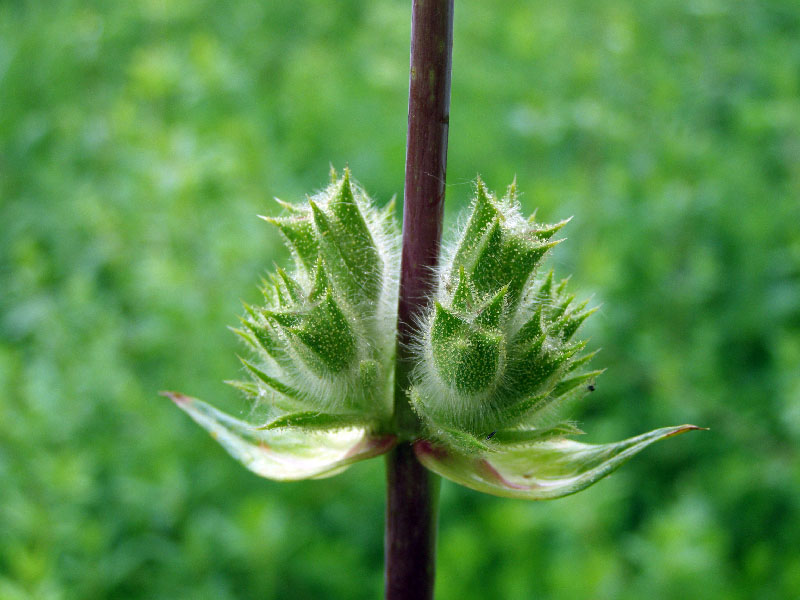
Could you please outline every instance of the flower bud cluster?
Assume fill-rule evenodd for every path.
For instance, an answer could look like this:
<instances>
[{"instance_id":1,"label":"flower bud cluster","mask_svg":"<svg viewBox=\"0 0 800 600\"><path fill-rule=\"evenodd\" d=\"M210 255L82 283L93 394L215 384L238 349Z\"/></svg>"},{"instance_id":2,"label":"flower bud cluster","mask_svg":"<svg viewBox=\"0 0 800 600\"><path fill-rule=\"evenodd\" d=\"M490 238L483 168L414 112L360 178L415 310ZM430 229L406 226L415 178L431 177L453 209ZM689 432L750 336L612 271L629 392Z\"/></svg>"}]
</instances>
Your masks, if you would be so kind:
<instances>
[{"instance_id":1,"label":"flower bud cluster","mask_svg":"<svg viewBox=\"0 0 800 600\"><path fill-rule=\"evenodd\" d=\"M289 215L264 219L278 227L296 265L290 274L280 268L263 282L264 306L247 306L242 328L235 330L255 353L257 361L242 360L253 381L232 383L270 408L275 419L265 427L300 426L326 429L389 418L391 412L398 268L397 232L391 205L379 211L363 190L351 180L347 169L340 179L333 172L331 185L302 205L283 204Z\"/></svg>"},{"instance_id":2,"label":"flower bud cluster","mask_svg":"<svg viewBox=\"0 0 800 600\"><path fill-rule=\"evenodd\" d=\"M577 492L604 477L651 443L698 428L692 425L666 427L610 444L584 444L565 437L581 431L561 415L564 402L585 393L599 372L582 370L593 355L584 353L585 343L572 339L582 322L593 312L566 291L566 280L556 283L552 273L539 274L540 261L558 241L552 238L566 222L544 226L522 216L514 185L499 199L479 181L468 220L452 244L445 245L430 309L419 320L414 347L416 354L408 397L421 422L412 447L417 458L426 468L465 486L495 495L532 499L554 498ZM251 380L230 382L267 409L267 423L253 423L233 417L196 398L173 392L164 393L220 443L234 458L259 475L280 481L324 477L338 473L354 463L386 452L409 436L394 423L394 362L398 300L399 238L391 204L378 210L346 171L323 191L299 205L284 204L285 216L264 219L278 227L295 263L291 272L278 269L263 282L264 306L247 306L241 329L236 329L256 358L243 361Z\"/></svg>"},{"instance_id":3,"label":"flower bud cluster","mask_svg":"<svg viewBox=\"0 0 800 600\"><path fill-rule=\"evenodd\" d=\"M571 395L598 372L578 373L592 356L583 353L585 343L573 341L573 336L586 317L594 311L566 292L566 280L556 284L551 273L537 279L537 270L545 254L560 241L552 238L567 221L548 226L523 218L513 183L505 197L496 198L479 179L469 218L454 244L445 248L438 278L439 287L430 313L420 325L416 348L418 357L410 397L414 408L428 426L430 437L466 449L485 450L500 444L539 440L576 431L567 422L553 423L550 416L545 427L544 410Z\"/></svg>"}]
</instances>

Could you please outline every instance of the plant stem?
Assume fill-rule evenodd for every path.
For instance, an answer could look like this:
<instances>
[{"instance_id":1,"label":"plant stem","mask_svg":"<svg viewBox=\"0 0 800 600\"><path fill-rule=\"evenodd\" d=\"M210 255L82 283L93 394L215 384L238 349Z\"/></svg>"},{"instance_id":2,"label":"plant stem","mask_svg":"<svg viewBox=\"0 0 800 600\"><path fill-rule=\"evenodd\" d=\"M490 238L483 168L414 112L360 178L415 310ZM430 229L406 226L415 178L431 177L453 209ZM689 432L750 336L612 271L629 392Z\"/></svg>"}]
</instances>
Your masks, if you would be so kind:
<instances>
[{"instance_id":1,"label":"plant stem","mask_svg":"<svg viewBox=\"0 0 800 600\"><path fill-rule=\"evenodd\" d=\"M387 458L387 506L385 540L385 596L387 600L407 600L416 599L425 600L433 598L435 566L435 551L439 478L424 467L417 461L410 443L404 442L391 451Z\"/></svg>"},{"instance_id":2,"label":"plant stem","mask_svg":"<svg viewBox=\"0 0 800 600\"><path fill-rule=\"evenodd\" d=\"M409 347L415 317L426 307L433 290L432 269L437 265L442 230L448 135L453 30L453 0L412 0L412 11L409 107L404 200L403 236L398 321L398 339L395 384L395 420L402 441L387 457L387 497L385 543L385 592L387 600L432 599L433 593L439 479L416 460L411 444L418 430L418 423L406 396L412 364Z\"/></svg>"}]
</instances>

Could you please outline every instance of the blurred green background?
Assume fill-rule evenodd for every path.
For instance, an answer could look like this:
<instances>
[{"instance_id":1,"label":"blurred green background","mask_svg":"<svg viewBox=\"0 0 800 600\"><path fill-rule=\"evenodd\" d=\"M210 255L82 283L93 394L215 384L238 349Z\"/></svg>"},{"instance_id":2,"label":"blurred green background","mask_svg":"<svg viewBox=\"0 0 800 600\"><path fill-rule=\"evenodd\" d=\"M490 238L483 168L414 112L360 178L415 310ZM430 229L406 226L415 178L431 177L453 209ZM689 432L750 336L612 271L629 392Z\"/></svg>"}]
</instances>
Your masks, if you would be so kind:
<instances>
[{"instance_id":1,"label":"blurred green background","mask_svg":"<svg viewBox=\"0 0 800 600\"><path fill-rule=\"evenodd\" d=\"M258 479L238 465L157 391L179 389L241 415L248 408L222 381L239 373L236 338L226 330L241 311L240 299L256 302L258 276L285 258L275 233L254 215L275 210L272 195L291 201L326 184L329 164L347 165L381 203L403 189L410 1L374 0L268 2L192 0L5 2L0 2L0 599L145 598L255 599L378 598L382 588L383 463L372 459L331 480L283 484ZM713 429L660 443L587 492L548 504L503 500L443 483L437 589L438 599L799 598L800 592L800 5L794 0L524 0L513 4L457 0L448 185L448 222L468 200L477 171L497 190L517 176L525 207L549 221L575 215L550 263L603 308L583 329L607 370L577 416L593 441L610 441L660 426L693 422Z\"/></svg>"}]
</instances>

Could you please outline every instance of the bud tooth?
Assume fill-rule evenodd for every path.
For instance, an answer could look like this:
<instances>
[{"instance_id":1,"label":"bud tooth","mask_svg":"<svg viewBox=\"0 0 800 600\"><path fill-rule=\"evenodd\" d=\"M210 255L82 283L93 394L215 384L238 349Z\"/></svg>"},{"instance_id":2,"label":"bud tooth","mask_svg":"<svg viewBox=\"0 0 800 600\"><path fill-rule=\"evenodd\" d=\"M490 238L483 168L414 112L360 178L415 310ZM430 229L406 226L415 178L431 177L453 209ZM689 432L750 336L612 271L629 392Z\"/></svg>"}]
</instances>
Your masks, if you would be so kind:
<instances>
[{"instance_id":1,"label":"bud tooth","mask_svg":"<svg viewBox=\"0 0 800 600\"><path fill-rule=\"evenodd\" d=\"M321 241L333 235L332 226L328 217L315 201L309 199L309 204L311 208L312 212L313 221L319 235Z\"/></svg>"},{"instance_id":2,"label":"bud tooth","mask_svg":"<svg viewBox=\"0 0 800 600\"><path fill-rule=\"evenodd\" d=\"M539 360L529 365L528 370L519 378L518 385L515 387L523 396L537 391L541 385L545 383L557 370L557 364L552 360Z\"/></svg>"},{"instance_id":3,"label":"bud tooth","mask_svg":"<svg viewBox=\"0 0 800 600\"><path fill-rule=\"evenodd\" d=\"M303 401L300 392L292 387L281 382L275 378L270 376L266 373L248 361L240 357L240 360L256 380L264 384L269 388L292 400Z\"/></svg>"},{"instance_id":4,"label":"bud tooth","mask_svg":"<svg viewBox=\"0 0 800 600\"><path fill-rule=\"evenodd\" d=\"M316 234L311 219L306 215L297 217L281 218L275 218L261 217L266 221L278 227L290 250L300 264L305 268L306 272L311 273L318 256L319 250Z\"/></svg>"},{"instance_id":5,"label":"bud tooth","mask_svg":"<svg viewBox=\"0 0 800 600\"><path fill-rule=\"evenodd\" d=\"M508 288L508 284L499 290L495 295L485 306L475 320L475 324L493 328L499 328L505 305Z\"/></svg>"},{"instance_id":6,"label":"bud tooth","mask_svg":"<svg viewBox=\"0 0 800 600\"><path fill-rule=\"evenodd\" d=\"M498 219L487 232L478 251L472 271L473 280L478 291L494 293L500 285L508 284L508 294L507 298L509 306L515 307L518 303L525 285L540 260L548 250L559 242L544 243L532 242L519 235L504 232Z\"/></svg>"},{"instance_id":7,"label":"bud tooth","mask_svg":"<svg viewBox=\"0 0 800 600\"><path fill-rule=\"evenodd\" d=\"M256 399L259 395L259 386L255 382L231 380L227 380L223 382L230 385L245 394L245 396L252 399Z\"/></svg>"},{"instance_id":8,"label":"bud tooth","mask_svg":"<svg viewBox=\"0 0 800 600\"><path fill-rule=\"evenodd\" d=\"M277 272L280 278L282 285L278 286L285 289L288 296L293 304L296 304L302 301L304 297L304 293L302 288L298 282L292 278L281 268L277 268Z\"/></svg>"},{"instance_id":9,"label":"bud tooth","mask_svg":"<svg viewBox=\"0 0 800 600\"><path fill-rule=\"evenodd\" d=\"M591 380L603 373L603 370L596 370L594 371L562 379L553 389L551 396L555 398L566 394L578 387L582 384Z\"/></svg>"},{"instance_id":10,"label":"bud tooth","mask_svg":"<svg viewBox=\"0 0 800 600\"><path fill-rule=\"evenodd\" d=\"M561 351L563 358L562 364L576 355L582 350L586 347L587 341L581 341L570 345L563 347Z\"/></svg>"},{"instance_id":11,"label":"bud tooth","mask_svg":"<svg viewBox=\"0 0 800 600\"><path fill-rule=\"evenodd\" d=\"M589 302L589 300L588 299L581 302L576 306L572 309L571 314L575 314L585 309ZM593 311L597 309L591 309Z\"/></svg>"},{"instance_id":12,"label":"bud tooth","mask_svg":"<svg viewBox=\"0 0 800 600\"><path fill-rule=\"evenodd\" d=\"M574 299L575 295L570 295L565 297L562 301L555 305L548 316L551 321L554 321L560 318L565 312Z\"/></svg>"},{"instance_id":13,"label":"bud tooth","mask_svg":"<svg viewBox=\"0 0 800 600\"><path fill-rule=\"evenodd\" d=\"M553 278L553 270L551 269L545 279L540 286L537 295L541 300L548 300L552 298Z\"/></svg>"},{"instance_id":14,"label":"bud tooth","mask_svg":"<svg viewBox=\"0 0 800 600\"><path fill-rule=\"evenodd\" d=\"M532 339L530 343L526 345L521 354L522 360L527 362L536 360L543 349L546 338L546 334L543 333Z\"/></svg>"},{"instance_id":15,"label":"bud tooth","mask_svg":"<svg viewBox=\"0 0 800 600\"><path fill-rule=\"evenodd\" d=\"M561 324L559 332L563 341L568 341L576 332L582 323L592 314L597 311L597 308L593 308L585 312L572 313L567 316L560 322Z\"/></svg>"},{"instance_id":16,"label":"bud tooth","mask_svg":"<svg viewBox=\"0 0 800 600\"><path fill-rule=\"evenodd\" d=\"M486 390L497 378L500 363L502 346L502 336L498 334L479 331L470 331L455 338L445 347L440 347L434 354L435 361L440 377L450 387L464 393L474 394Z\"/></svg>"},{"instance_id":17,"label":"bud tooth","mask_svg":"<svg viewBox=\"0 0 800 600\"><path fill-rule=\"evenodd\" d=\"M555 352L551 362L554 366L554 371L567 372L571 371L571 363L575 361L573 359L586 347L586 342L583 341L566 346Z\"/></svg>"},{"instance_id":18,"label":"bud tooth","mask_svg":"<svg viewBox=\"0 0 800 600\"><path fill-rule=\"evenodd\" d=\"M441 377L452 387L453 365L456 342L467 332L468 323L449 311L436 301L435 306L435 314L431 330L431 348L435 365Z\"/></svg>"},{"instance_id":19,"label":"bud tooth","mask_svg":"<svg viewBox=\"0 0 800 600\"><path fill-rule=\"evenodd\" d=\"M501 421L507 426L514 426L520 420L525 417L526 414L540 406L547 400L547 394L540 394L514 403L501 409Z\"/></svg>"},{"instance_id":20,"label":"bud tooth","mask_svg":"<svg viewBox=\"0 0 800 600\"><path fill-rule=\"evenodd\" d=\"M457 316L442 306L439 302L435 302L435 313L431 331L431 340L435 353L437 345L445 345L450 342L451 338L458 335L468 327L468 323Z\"/></svg>"},{"instance_id":21,"label":"bud tooth","mask_svg":"<svg viewBox=\"0 0 800 600\"><path fill-rule=\"evenodd\" d=\"M501 262L502 257L503 235L499 220L497 218L484 234L477 249L475 259L470 270L471 279L477 291L483 293L494 293L498 287L508 282L504 277L504 266Z\"/></svg>"},{"instance_id":22,"label":"bud tooth","mask_svg":"<svg viewBox=\"0 0 800 600\"><path fill-rule=\"evenodd\" d=\"M599 351L599 349L592 352L574 359L569 364L566 369L566 372L572 372L585 365L592 360Z\"/></svg>"},{"instance_id":23,"label":"bud tooth","mask_svg":"<svg viewBox=\"0 0 800 600\"><path fill-rule=\"evenodd\" d=\"M265 301L264 306L267 307L273 307L279 304L277 293L272 283L263 277L260 279L260 285L259 289ZM249 311L251 310L244 307Z\"/></svg>"},{"instance_id":24,"label":"bud tooth","mask_svg":"<svg viewBox=\"0 0 800 600\"><path fill-rule=\"evenodd\" d=\"M540 305L531 317L520 329L517 333L514 339L515 346L524 345L540 336L543 332L542 323L542 308Z\"/></svg>"},{"instance_id":25,"label":"bud tooth","mask_svg":"<svg viewBox=\"0 0 800 600\"><path fill-rule=\"evenodd\" d=\"M350 172L349 168L345 167L341 181L339 183L339 189L337 194L333 199L333 203L351 204L355 204L355 199L352 190L350 179Z\"/></svg>"},{"instance_id":26,"label":"bud tooth","mask_svg":"<svg viewBox=\"0 0 800 600\"><path fill-rule=\"evenodd\" d=\"M380 280L378 276L380 265L376 268L374 262L367 265L368 260L362 255L359 259L357 249L352 246L360 245L345 241L349 234L343 232L341 223L333 220L314 202L310 201L315 225L319 233L320 247L320 252L328 269L328 274L339 289L345 294L347 298L355 302L366 299L374 300L379 292ZM367 269L359 272L357 268Z\"/></svg>"},{"instance_id":27,"label":"bud tooth","mask_svg":"<svg viewBox=\"0 0 800 600\"><path fill-rule=\"evenodd\" d=\"M256 323L259 319L259 314L257 311L257 309L247 303L242 302L244 308L246 312Z\"/></svg>"},{"instance_id":28,"label":"bud tooth","mask_svg":"<svg viewBox=\"0 0 800 600\"><path fill-rule=\"evenodd\" d=\"M354 285L353 278L334 241L335 233L330 219L320 207L314 202L309 200L315 225L319 234L320 252L328 269L328 273L334 281L345 293L350 294Z\"/></svg>"},{"instance_id":29,"label":"bud tooth","mask_svg":"<svg viewBox=\"0 0 800 600\"><path fill-rule=\"evenodd\" d=\"M459 265L459 278L457 286L453 294L452 303L453 308L461 312L466 312L472 309L474 302L470 283L464 269L463 265Z\"/></svg>"},{"instance_id":30,"label":"bud tooth","mask_svg":"<svg viewBox=\"0 0 800 600\"><path fill-rule=\"evenodd\" d=\"M245 325L245 329L236 328L232 327L228 327L228 329L238 336L249 346L253 349L256 350L260 347L254 336L249 330L244 319L240 319L243 325Z\"/></svg>"},{"instance_id":31,"label":"bud tooth","mask_svg":"<svg viewBox=\"0 0 800 600\"><path fill-rule=\"evenodd\" d=\"M316 264L314 275L314 280L311 291L309 295L309 301L314 302L325 296L329 290L330 284L324 268L324 264L321 258L319 258Z\"/></svg>"},{"instance_id":32,"label":"bud tooth","mask_svg":"<svg viewBox=\"0 0 800 600\"><path fill-rule=\"evenodd\" d=\"M273 200L279 205L286 210L291 213L298 214L302 214L304 211L303 207L284 201L277 197L273 197ZM269 217L259 215L259 217L265 220L269 220Z\"/></svg>"},{"instance_id":33,"label":"bud tooth","mask_svg":"<svg viewBox=\"0 0 800 600\"><path fill-rule=\"evenodd\" d=\"M482 391L495 381L500 364L503 338L501 334L472 328L467 322L459 318L437 303L431 335L432 352L436 368L443 381L450 387L466 393L474 393Z\"/></svg>"},{"instance_id":34,"label":"bud tooth","mask_svg":"<svg viewBox=\"0 0 800 600\"><path fill-rule=\"evenodd\" d=\"M271 296L280 308L287 308L292 307L294 303L287 290L284 288L280 279L275 273L268 274L269 280L264 282L265 284L263 290L265 296Z\"/></svg>"},{"instance_id":35,"label":"bud tooth","mask_svg":"<svg viewBox=\"0 0 800 600\"><path fill-rule=\"evenodd\" d=\"M385 231L394 231L395 223L396 196L393 196L389 201L379 212L381 223Z\"/></svg>"},{"instance_id":36,"label":"bud tooth","mask_svg":"<svg viewBox=\"0 0 800 600\"><path fill-rule=\"evenodd\" d=\"M543 225L537 224L538 226L533 232L536 237L542 241L550 239L551 237L571 221L572 217L555 224Z\"/></svg>"},{"instance_id":37,"label":"bud tooth","mask_svg":"<svg viewBox=\"0 0 800 600\"><path fill-rule=\"evenodd\" d=\"M243 323L252 334L261 349L269 355L276 359L283 358L285 354L284 344L276 333L272 329L269 325L263 325L244 320Z\"/></svg>"},{"instance_id":38,"label":"bud tooth","mask_svg":"<svg viewBox=\"0 0 800 600\"><path fill-rule=\"evenodd\" d=\"M516 174L512 182L508 187L506 194L504 199L511 203L515 203L518 199L518 194Z\"/></svg>"},{"instance_id":39,"label":"bud tooth","mask_svg":"<svg viewBox=\"0 0 800 600\"><path fill-rule=\"evenodd\" d=\"M356 356L356 341L351 328L344 314L334 300L329 292L323 301L312 309L305 317L301 326L293 329L293 333L317 358L324 366L324 370L330 373L338 373L349 367ZM312 360L308 366L320 368L318 362Z\"/></svg>"},{"instance_id":40,"label":"bud tooth","mask_svg":"<svg viewBox=\"0 0 800 600\"><path fill-rule=\"evenodd\" d=\"M541 334L526 348L515 356L512 367L508 369L513 376L509 383L509 387L517 397L541 391L537 389L554 374L561 363L559 359L560 354L556 351L545 349L544 345L546 334Z\"/></svg>"},{"instance_id":41,"label":"bud tooth","mask_svg":"<svg viewBox=\"0 0 800 600\"><path fill-rule=\"evenodd\" d=\"M501 213L494 205L482 181L478 177L477 186L477 193L474 201L471 215L467 227L464 232L458 249L453 260L453 265L459 265L468 263L479 246L485 231L494 220L501 217Z\"/></svg>"},{"instance_id":42,"label":"bud tooth","mask_svg":"<svg viewBox=\"0 0 800 600\"><path fill-rule=\"evenodd\" d=\"M457 344L458 359L454 373L455 387L459 390L466 393L477 393L483 391L496 381L501 361L503 339L502 334L479 331L472 331L469 336L461 340L461 344Z\"/></svg>"},{"instance_id":43,"label":"bud tooth","mask_svg":"<svg viewBox=\"0 0 800 600\"><path fill-rule=\"evenodd\" d=\"M560 281L557 287L555 292L557 296L558 296L562 295L570 279L570 277L566 277Z\"/></svg>"},{"instance_id":44,"label":"bud tooth","mask_svg":"<svg viewBox=\"0 0 800 600\"><path fill-rule=\"evenodd\" d=\"M353 194L349 178L349 170L346 169L338 192L332 199L329 206L341 230L336 232L334 239L342 256L370 300L376 300L379 293L380 279L383 268L383 263L370 231Z\"/></svg>"},{"instance_id":45,"label":"bud tooth","mask_svg":"<svg viewBox=\"0 0 800 600\"><path fill-rule=\"evenodd\" d=\"M503 256L501 262L506 271L503 275L507 280L509 287L508 301L510 306L516 306L521 296L526 283L541 259L547 251L560 242L554 242L543 244L534 244L519 236L510 236L503 248Z\"/></svg>"}]
</instances>

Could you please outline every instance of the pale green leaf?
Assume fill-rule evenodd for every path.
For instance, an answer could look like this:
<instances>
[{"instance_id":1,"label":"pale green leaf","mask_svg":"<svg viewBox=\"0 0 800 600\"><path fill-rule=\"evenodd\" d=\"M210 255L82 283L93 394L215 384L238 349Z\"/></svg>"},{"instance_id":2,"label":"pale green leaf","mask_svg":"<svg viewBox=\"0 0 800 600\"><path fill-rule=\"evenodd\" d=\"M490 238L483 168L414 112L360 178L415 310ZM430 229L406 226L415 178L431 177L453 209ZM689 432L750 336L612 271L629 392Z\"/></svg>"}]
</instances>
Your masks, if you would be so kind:
<instances>
[{"instance_id":1,"label":"pale green leaf","mask_svg":"<svg viewBox=\"0 0 800 600\"><path fill-rule=\"evenodd\" d=\"M546 441L526 447L502 450L486 455L474 455L463 453L422 440L415 443L415 453L422 464L439 475L472 489L499 496L536 500L557 498L580 491L609 474L633 456L654 442L692 430L702 429L692 424L659 429L615 443L597 445L581 443L565 439Z\"/></svg>"},{"instance_id":2,"label":"pale green leaf","mask_svg":"<svg viewBox=\"0 0 800 600\"><path fill-rule=\"evenodd\" d=\"M224 413L204 402L175 392L162 392L171 399L214 438L233 457L250 470L263 477L278 480L295 480L327 477L342 471L352 463L384 453L395 444L396 438L391 435L374 436L364 427L352 427L329 431L309 431L296 428L288 428L266 431Z\"/></svg>"}]
</instances>

